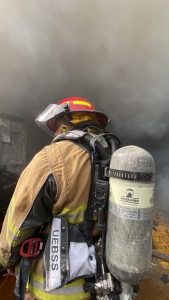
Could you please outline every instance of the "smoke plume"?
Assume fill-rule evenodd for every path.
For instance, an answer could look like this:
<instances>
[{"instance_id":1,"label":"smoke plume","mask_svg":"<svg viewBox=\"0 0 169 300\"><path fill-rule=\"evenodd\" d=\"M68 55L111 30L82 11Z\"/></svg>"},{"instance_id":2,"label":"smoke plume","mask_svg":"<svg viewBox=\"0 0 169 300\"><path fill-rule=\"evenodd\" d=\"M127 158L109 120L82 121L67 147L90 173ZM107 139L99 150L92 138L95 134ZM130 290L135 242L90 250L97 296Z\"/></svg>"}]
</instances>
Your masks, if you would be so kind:
<instances>
[{"instance_id":1,"label":"smoke plume","mask_svg":"<svg viewBox=\"0 0 169 300\"><path fill-rule=\"evenodd\" d=\"M32 0L27 1L17 0L0 0L0 111L22 117L27 120L28 128L28 161L49 139L34 127L33 121L37 114L50 103L67 96L77 95L90 99L98 109L108 114L111 120L109 127L121 139L123 144L136 144L150 151L155 158L157 174L157 197L164 207L169 207L168 187L169 173L169 140L168 136L169 128L169 62L168 58L169 48L169 38L168 34L169 22L169 2L164 0L73 0L42 1Z\"/></svg>"}]
</instances>

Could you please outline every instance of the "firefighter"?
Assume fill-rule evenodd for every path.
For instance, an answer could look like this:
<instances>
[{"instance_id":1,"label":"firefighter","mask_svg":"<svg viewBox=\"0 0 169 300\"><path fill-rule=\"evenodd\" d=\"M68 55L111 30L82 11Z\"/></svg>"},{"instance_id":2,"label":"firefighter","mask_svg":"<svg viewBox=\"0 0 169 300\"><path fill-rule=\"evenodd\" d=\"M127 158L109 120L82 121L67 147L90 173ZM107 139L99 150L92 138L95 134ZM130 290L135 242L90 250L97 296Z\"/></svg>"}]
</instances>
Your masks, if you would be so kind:
<instances>
[{"instance_id":1,"label":"firefighter","mask_svg":"<svg viewBox=\"0 0 169 300\"><path fill-rule=\"evenodd\" d=\"M29 299L62 300L66 299L73 300L87 300L91 299L90 293L84 291L83 287L85 280L80 278L73 281L51 292L47 292L44 288L43 261L43 251L36 257L32 259L31 269L29 269L29 279L27 282L24 298L19 291L25 287L18 287L18 282L22 281L22 277L26 276L26 271L21 271L21 267L19 251L22 243L36 234L41 231L48 236L50 225L54 216L62 216L70 224L78 224L83 222L88 201L89 195L91 176L91 162L89 152L83 147L69 140L56 141L58 136L73 130L87 131L96 134L104 131L108 121L108 117L103 113L95 110L94 106L87 100L79 97L71 97L62 100L57 104L51 104L36 118L36 123L47 132L54 136L53 142L37 153L22 173L20 177L4 220L2 231L0 237L0 263L3 268L15 268L16 280L16 292L17 299Z\"/></svg>"}]
</instances>

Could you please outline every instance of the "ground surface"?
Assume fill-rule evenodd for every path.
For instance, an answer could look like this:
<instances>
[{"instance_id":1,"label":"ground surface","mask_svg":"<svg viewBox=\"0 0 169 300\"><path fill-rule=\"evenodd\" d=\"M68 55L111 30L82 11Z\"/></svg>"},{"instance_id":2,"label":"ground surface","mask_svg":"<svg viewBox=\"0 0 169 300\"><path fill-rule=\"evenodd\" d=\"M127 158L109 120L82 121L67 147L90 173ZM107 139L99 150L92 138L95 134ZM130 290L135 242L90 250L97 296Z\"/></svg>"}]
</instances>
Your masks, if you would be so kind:
<instances>
[{"instance_id":1,"label":"ground surface","mask_svg":"<svg viewBox=\"0 0 169 300\"><path fill-rule=\"evenodd\" d=\"M16 299L14 295L15 278L16 277L10 276L6 277L1 277L0 280L0 300L16 300Z\"/></svg>"},{"instance_id":2,"label":"ground surface","mask_svg":"<svg viewBox=\"0 0 169 300\"><path fill-rule=\"evenodd\" d=\"M140 284L140 288L138 296L137 295L136 300L169 300L169 268L166 264L166 266L162 266L158 261L153 262L153 263L150 276Z\"/></svg>"},{"instance_id":3,"label":"ground surface","mask_svg":"<svg viewBox=\"0 0 169 300\"><path fill-rule=\"evenodd\" d=\"M136 299L139 300L169 300L169 263L167 263L157 259L153 259L152 266L150 273L150 276L140 284L140 289L139 294ZM153 239L153 248L161 253L169 255L169 219L165 217L165 213L161 212L160 213L158 209L155 214L154 222Z\"/></svg>"}]
</instances>

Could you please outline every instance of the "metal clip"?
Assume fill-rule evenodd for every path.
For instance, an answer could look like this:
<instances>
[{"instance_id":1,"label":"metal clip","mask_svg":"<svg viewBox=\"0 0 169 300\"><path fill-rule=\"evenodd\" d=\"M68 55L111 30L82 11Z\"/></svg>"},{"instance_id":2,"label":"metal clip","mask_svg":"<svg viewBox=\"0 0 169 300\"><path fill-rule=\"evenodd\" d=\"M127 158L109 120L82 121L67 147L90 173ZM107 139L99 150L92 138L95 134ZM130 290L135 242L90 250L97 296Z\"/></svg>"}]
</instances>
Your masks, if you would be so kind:
<instances>
[{"instance_id":1,"label":"metal clip","mask_svg":"<svg viewBox=\"0 0 169 300\"><path fill-rule=\"evenodd\" d=\"M110 168L109 167L105 167L104 170L104 177L108 177L109 179L110 175Z\"/></svg>"}]
</instances>

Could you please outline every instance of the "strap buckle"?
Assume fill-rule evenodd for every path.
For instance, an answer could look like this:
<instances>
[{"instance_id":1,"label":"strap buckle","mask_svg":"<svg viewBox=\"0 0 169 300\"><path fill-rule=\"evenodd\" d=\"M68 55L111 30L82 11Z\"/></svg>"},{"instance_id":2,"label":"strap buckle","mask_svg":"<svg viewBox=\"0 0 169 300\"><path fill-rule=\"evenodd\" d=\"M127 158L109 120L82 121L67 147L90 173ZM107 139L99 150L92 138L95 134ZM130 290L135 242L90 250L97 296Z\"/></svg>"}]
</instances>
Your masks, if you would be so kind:
<instances>
[{"instance_id":1,"label":"strap buckle","mask_svg":"<svg viewBox=\"0 0 169 300\"><path fill-rule=\"evenodd\" d=\"M26 240L21 244L20 253L20 254L22 257L31 258L37 257L42 249L43 246L43 242L41 238L37 238L33 237L34 238L30 238Z\"/></svg>"},{"instance_id":2,"label":"strap buckle","mask_svg":"<svg viewBox=\"0 0 169 300\"><path fill-rule=\"evenodd\" d=\"M107 178L109 178L111 174L110 172L110 168L109 167L105 167L103 172L103 176Z\"/></svg>"}]
</instances>

